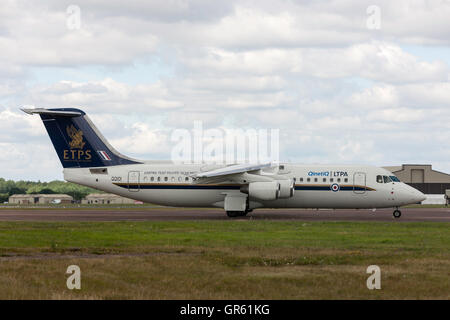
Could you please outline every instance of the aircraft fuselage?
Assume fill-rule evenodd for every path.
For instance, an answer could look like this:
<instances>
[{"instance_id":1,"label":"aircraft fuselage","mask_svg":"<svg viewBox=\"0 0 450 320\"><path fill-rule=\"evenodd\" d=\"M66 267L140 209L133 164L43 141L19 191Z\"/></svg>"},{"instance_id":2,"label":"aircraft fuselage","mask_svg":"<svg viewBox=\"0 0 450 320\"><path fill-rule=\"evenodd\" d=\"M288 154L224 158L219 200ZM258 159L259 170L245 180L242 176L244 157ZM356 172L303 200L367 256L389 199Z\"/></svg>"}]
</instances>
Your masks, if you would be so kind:
<instances>
[{"instance_id":1,"label":"aircraft fuselage","mask_svg":"<svg viewBox=\"0 0 450 320\"><path fill-rule=\"evenodd\" d=\"M283 164L284 169L278 172L279 176L294 180L295 192L291 198L267 201L249 197L249 210L260 207L277 208L377 208L397 207L423 201L423 194L411 187L399 181L378 182L379 177L393 177L393 174L384 169L372 166L324 165ZM224 196L231 194L240 194L242 185L231 181L229 182L202 184L197 183L190 177L209 168L204 165L177 165L166 163L160 164L143 164L123 165L101 168L64 168L64 176L66 180L140 201L169 206L190 207L223 207Z\"/></svg>"}]
</instances>

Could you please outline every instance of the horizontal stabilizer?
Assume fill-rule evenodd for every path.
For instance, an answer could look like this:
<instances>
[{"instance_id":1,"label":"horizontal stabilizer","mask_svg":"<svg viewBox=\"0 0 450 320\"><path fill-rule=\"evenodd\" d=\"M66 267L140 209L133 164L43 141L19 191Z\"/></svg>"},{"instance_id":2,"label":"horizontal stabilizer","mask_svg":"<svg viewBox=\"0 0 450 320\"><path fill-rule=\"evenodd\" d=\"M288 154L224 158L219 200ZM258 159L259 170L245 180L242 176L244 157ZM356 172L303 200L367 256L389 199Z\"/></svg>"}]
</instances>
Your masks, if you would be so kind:
<instances>
[{"instance_id":1,"label":"horizontal stabilizer","mask_svg":"<svg viewBox=\"0 0 450 320\"><path fill-rule=\"evenodd\" d=\"M67 109L53 110L41 108L31 108L33 109L27 108L21 108L22 111L26 113L31 115L36 114L52 115L73 117L85 115L85 113L80 110L72 109Z\"/></svg>"}]
</instances>

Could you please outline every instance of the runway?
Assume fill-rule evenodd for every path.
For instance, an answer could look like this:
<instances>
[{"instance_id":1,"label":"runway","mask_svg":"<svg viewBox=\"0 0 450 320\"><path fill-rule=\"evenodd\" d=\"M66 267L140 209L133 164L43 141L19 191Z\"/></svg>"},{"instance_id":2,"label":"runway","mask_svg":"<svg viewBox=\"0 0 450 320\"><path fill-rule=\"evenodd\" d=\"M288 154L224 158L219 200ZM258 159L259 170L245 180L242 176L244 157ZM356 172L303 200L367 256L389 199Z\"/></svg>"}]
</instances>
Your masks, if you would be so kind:
<instances>
[{"instance_id":1,"label":"runway","mask_svg":"<svg viewBox=\"0 0 450 320\"><path fill-rule=\"evenodd\" d=\"M141 208L125 209L121 208L101 209L72 209L44 209L40 208L32 209L5 209L0 209L0 221L164 221L187 220L252 220L250 219L316 221L375 221L410 222L450 222L450 208L402 208L402 216L398 219L392 218L393 209L365 210L328 210L296 209L259 209L249 213L246 217L228 218L223 210L219 209L173 208L157 207L155 208Z\"/></svg>"}]
</instances>

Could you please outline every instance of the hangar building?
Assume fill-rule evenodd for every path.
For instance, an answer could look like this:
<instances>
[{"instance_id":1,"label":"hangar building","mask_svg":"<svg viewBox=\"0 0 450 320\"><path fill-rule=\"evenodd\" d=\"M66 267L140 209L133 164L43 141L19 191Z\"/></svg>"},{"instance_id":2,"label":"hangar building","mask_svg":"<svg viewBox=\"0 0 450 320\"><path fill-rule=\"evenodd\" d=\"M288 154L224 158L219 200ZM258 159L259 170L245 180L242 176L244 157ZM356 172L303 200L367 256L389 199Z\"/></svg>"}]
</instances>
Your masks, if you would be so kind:
<instances>
[{"instance_id":1,"label":"hangar building","mask_svg":"<svg viewBox=\"0 0 450 320\"><path fill-rule=\"evenodd\" d=\"M65 194L16 194L9 197L9 204L45 204L58 203L65 204L73 202L73 197Z\"/></svg>"},{"instance_id":2,"label":"hangar building","mask_svg":"<svg viewBox=\"0 0 450 320\"><path fill-rule=\"evenodd\" d=\"M88 195L82 200L82 204L129 204L142 203L128 198L122 197L118 195L107 193L93 193Z\"/></svg>"},{"instance_id":3,"label":"hangar building","mask_svg":"<svg viewBox=\"0 0 450 320\"><path fill-rule=\"evenodd\" d=\"M390 171L398 177L403 182L417 189L425 194L445 194L450 188L450 174L443 173L432 169L432 165L428 164L423 165L417 164L406 164L396 167L383 167Z\"/></svg>"}]
</instances>

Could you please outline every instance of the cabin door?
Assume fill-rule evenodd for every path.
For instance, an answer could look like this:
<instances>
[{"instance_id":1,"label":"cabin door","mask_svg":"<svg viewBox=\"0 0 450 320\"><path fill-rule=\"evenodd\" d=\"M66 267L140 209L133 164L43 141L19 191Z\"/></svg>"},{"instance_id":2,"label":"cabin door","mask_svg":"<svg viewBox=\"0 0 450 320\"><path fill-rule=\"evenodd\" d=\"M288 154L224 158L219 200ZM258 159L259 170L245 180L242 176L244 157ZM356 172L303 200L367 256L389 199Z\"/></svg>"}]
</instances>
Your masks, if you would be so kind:
<instances>
[{"instance_id":1,"label":"cabin door","mask_svg":"<svg viewBox=\"0 0 450 320\"><path fill-rule=\"evenodd\" d=\"M358 172L354 174L354 180L353 189L354 193L359 194L365 194L366 192L366 173L360 172Z\"/></svg>"},{"instance_id":2,"label":"cabin door","mask_svg":"<svg viewBox=\"0 0 450 320\"><path fill-rule=\"evenodd\" d=\"M138 171L129 171L128 176L128 190L131 192L138 192L140 189L140 172Z\"/></svg>"}]
</instances>

